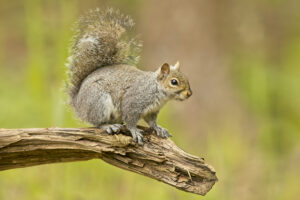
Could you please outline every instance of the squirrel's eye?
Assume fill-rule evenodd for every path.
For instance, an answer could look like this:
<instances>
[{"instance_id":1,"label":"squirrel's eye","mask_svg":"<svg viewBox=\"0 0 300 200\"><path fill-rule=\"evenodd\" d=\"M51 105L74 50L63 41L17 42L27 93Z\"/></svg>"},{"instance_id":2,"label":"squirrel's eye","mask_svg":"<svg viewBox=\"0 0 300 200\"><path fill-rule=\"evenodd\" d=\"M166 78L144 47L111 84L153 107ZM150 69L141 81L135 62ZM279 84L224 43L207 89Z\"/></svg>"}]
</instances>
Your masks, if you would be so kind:
<instances>
[{"instance_id":1,"label":"squirrel's eye","mask_svg":"<svg viewBox=\"0 0 300 200\"><path fill-rule=\"evenodd\" d=\"M178 81L176 79L172 79L171 82L172 85L178 85Z\"/></svg>"}]
</instances>

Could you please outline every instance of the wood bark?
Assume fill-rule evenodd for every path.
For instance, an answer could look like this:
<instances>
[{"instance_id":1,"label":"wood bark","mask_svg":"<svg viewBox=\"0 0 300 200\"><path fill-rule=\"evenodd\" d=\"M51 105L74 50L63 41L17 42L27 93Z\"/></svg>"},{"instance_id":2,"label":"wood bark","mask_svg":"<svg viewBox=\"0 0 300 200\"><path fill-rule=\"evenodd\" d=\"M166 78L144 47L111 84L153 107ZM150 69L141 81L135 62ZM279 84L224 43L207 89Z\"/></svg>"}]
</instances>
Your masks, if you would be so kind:
<instances>
[{"instance_id":1,"label":"wood bark","mask_svg":"<svg viewBox=\"0 0 300 200\"><path fill-rule=\"evenodd\" d=\"M31 129L0 129L0 171L11 169L51 163L68 162L95 159L101 159L108 163L123 169L138 173L168 184L184 191L204 195L209 191L217 180L216 173L212 167L204 162L204 159L188 154L175 145L170 139L163 139L158 137L149 129L144 129L147 134L144 136L145 144L140 146L133 142L126 129L122 129L120 134L109 135L100 129L94 128L35 128Z\"/></svg>"}]
</instances>

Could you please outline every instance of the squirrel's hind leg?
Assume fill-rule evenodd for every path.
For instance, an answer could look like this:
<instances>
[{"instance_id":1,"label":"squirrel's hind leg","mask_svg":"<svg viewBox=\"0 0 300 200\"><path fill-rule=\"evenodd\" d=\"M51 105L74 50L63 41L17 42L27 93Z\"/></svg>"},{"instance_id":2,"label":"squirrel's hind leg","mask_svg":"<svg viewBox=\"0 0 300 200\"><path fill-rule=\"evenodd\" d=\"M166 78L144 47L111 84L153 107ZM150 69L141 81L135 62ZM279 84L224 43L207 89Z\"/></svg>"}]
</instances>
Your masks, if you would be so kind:
<instances>
[{"instance_id":1,"label":"squirrel's hind leg","mask_svg":"<svg viewBox=\"0 0 300 200\"><path fill-rule=\"evenodd\" d=\"M104 130L108 133L111 134L120 132L121 128L122 130L123 125L121 124L103 124L105 125L101 125L98 127Z\"/></svg>"}]
</instances>

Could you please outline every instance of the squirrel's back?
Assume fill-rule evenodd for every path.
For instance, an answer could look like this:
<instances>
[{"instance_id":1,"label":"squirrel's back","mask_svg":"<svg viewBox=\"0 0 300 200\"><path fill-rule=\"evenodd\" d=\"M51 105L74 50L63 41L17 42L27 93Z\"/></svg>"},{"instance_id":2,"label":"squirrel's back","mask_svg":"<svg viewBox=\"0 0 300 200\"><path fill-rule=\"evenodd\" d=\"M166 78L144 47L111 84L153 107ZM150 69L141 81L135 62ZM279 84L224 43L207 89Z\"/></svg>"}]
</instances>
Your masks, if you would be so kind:
<instances>
[{"instance_id":1,"label":"squirrel's back","mask_svg":"<svg viewBox=\"0 0 300 200\"><path fill-rule=\"evenodd\" d=\"M140 42L125 34L134 26L134 22L129 16L121 14L119 10L115 10L110 8L102 11L98 9L87 13L87 14L80 18L77 24L75 37L74 35L70 51L70 55L67 66L69 67L68 74L69 80L67 85L67 89L72 103L72 99L76 96L84 79L94 71L105 66L123 64L136 64L139 59L139 50L141 46Z\"/></svg>"}]
</instances>

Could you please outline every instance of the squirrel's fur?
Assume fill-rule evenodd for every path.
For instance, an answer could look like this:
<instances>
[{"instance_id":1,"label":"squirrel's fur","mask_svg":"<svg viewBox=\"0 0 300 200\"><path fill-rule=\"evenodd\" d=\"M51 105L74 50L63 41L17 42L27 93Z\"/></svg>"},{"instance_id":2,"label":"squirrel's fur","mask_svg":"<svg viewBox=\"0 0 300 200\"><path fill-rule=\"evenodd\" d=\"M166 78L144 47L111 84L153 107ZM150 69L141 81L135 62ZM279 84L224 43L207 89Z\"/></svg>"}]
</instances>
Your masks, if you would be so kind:
<instances>
[{"instance_id":1,"label":"squirrel's fur","mask_svg":"<svg viewBox=\"0 0 300 200\"><path fill-rule=\"evenodd\" d=\"M98 9L89 11L87 14L82 16L78 21L75 28L75 34L72 40L72 44L70 50L70 57L68 58L69 76L69 82L68 91L71 96L75 95L78 91L80 85L84 78L85 78L91 73L98 68L105 66L117 64L138 64L140 48L142 46L141 42L132 37L129 37L128 32L134 25L134 21L129 16L121 14L120 11L111 8L101 11Z\"/></svg>"},{"instance_id":2,"label":"squirrel's fur","mask_svg":"<svg viewBox=\"0 0 300 200\"><path fill-rule=\"evenodd\" d=\"M104 11L95 10L90 12L79 20L77 27L77 33L73 39L73 43L71 47L71 55L69 59L69 76L68 91L70 98L70 103L74 108L79 118L96 126L104 129L109 133L115 132L119 131L124 122L132 135L134 140L143 145L142 137L142 131L135 126L141 117L154 129L159 136L164 137L170 136L167 130L156 124L157 115L162 106L170 99L183 100L188 98L192 93L187 79L179 70L179 62L172 66L165 64L154 72L142 71L131 65L137 64L140 42L126 36L127 31L134 25L133 20L129 17L122 14L118 11L112 9L108 9Z\"/></svg>"}]
</instances>

